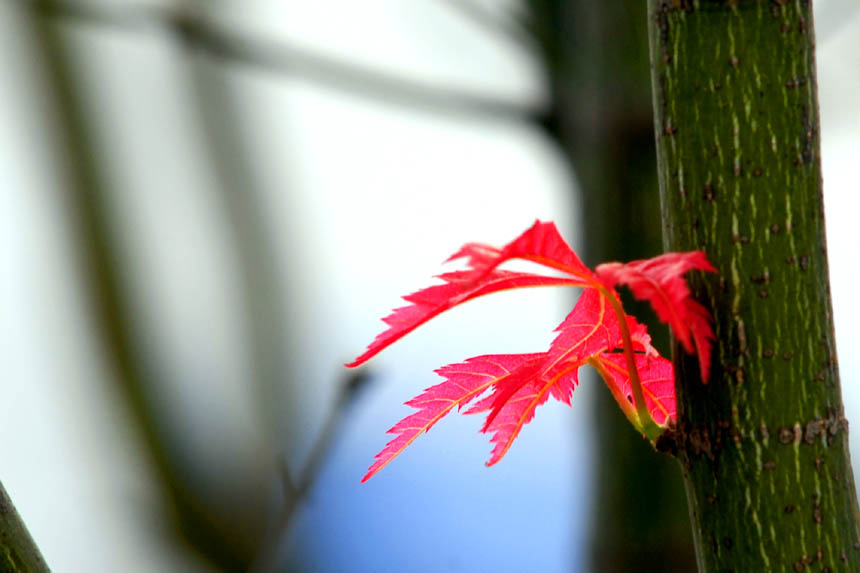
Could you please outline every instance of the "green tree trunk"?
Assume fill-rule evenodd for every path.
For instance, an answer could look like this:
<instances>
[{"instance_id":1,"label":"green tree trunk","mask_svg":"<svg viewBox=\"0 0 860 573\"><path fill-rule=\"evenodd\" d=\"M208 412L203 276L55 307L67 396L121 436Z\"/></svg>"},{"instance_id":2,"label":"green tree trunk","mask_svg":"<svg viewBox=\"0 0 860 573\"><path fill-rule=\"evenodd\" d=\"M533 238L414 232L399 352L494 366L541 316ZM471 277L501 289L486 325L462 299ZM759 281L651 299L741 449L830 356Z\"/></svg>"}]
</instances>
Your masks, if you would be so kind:
<instances>
[{"instance_id":1,"label":"green tree trunk","mask_svg":"<svg viewBox=\"0 0 860 573\"><path fill-rule=\"evenodd\" d=\"M7 573L37 573L48 572L49 570L39 550L7 494L1 482L0 485L0 571Z\"/></svg>"},{"instance_id":2,"label":"green tree trunk","mask_svg":"<svg viewBox=\"0 0 860 573\"><path fill-rule=\"evenodd\" d=\"M545 67L552 99L547 128L575 172L582 214L583 256L590 265L610 260L627 261L657 255L661 248L658 184L653 161L655 156L648 62L648 44L645 3L551 0L529 0L529 25ZM608 391L597 392L596 438L599 451L595 464L596 488L589 548L589 569L605 573L687 571L694 567L694 555L681 479L671 458L654 455L653 449L633 431ZM649 323L657 345L667 349L668 341L664 327ZM625 299L624 306L640 317L654 317L649 308L636 313L637 302Z\"/></svg>"},{"instance_id":3,"label":"green tree trunk","mask_svg":"<svg viewBox=\"0 0 860 573\"><path fill-rule=\"evenodd\" d=\"M811 2L807 0L648 0L658 161L666 250L703 249L720 273L692 281L695 295L713 310L717 340L709 385L700 382L695 360L676 350L679 421L674 443L685 477L700 571L860 571L860 526L836 361L828 281L821 186L818 115Z\"/></svg>"}]
</instances>

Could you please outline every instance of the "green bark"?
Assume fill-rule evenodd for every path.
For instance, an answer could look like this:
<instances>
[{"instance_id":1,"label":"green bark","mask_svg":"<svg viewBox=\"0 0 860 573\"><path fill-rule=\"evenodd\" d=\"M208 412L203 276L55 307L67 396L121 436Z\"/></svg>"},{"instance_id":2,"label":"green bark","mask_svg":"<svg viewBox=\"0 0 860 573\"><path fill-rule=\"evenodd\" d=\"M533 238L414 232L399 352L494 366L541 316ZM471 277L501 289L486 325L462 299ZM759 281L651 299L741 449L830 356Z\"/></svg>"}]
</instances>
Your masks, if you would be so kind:
<instances>
[{"instance_id":1,"label":"green bark","mask_svg":"<svg viewBox=\"0 0 860 573\"><path fill-rule=\"evenodd\" d=\"M659 174L666 250L704 250L720 274L693 278L693 294L714 311L716 338L710 384L701 384L695 359L676 351L679 425L673 442L684 471L700 571L860 570L860 526L836 361L824 233L812 14L809 0L648 1Z\"/></svg>"},{"instance_id":2,"label":"green bark","mask_svg":"<svg viewBox=\"0 0 860 573\"><path fill-rule=\"evenodd\" d=\"M48 572L49 570L38 548L29 533L24 523L7 494L1 482L0 485L0 571L7 573L37 573Z\"/></svg>"}]
</instances>

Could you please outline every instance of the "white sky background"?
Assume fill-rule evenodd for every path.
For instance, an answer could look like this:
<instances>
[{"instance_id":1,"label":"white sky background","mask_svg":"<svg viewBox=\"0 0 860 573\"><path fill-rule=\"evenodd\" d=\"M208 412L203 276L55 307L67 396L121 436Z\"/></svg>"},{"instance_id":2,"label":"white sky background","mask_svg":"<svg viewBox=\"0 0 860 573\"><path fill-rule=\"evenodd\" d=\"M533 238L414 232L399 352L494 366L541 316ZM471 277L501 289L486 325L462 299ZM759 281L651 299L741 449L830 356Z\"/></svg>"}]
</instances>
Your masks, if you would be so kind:
<instances>
[{"instance_id":1,"label":"white sky background","mask_svg":"<svg viewBox=\"0 0 860 573\"><path fill-rule=\"evenodd\" d=\"M290 292L291 323L301 329L295 370L303 392L284 412L303 414L285 423L282 443L294 465L303 458L335 392L341 364L361 351L383 325L379 321L403 294L425 285L447 255L464 241L506 242L538 217L556 219L576 247L578 241L568 175L548 142L532 129L517 123L439 116L357 98L300 80L241 69L224 73L225 86L242 105L243 133L267 206ZM571 292L536 290L500 295L470 304L412 334L372 362L378 379L355 407L316 488L287 536L284 551L307 560L315 571L567 571L582 558L589 494L588 387L577 390L572 411L557 404L545 405L499 466L484 468L490 448L476 418L447 418L365 486L357 482L387 438L384 431L409 411L400 404L436 381L433 369L477 354L542 350L569 306ZM60 176L51 170L50 127L42 117L37 79L27 72L27 38L20 35L10 2L0 4L0 273L0 362L5 365L0 404L0 476L55 571L184 570L191 566L159 543L144 516L153 496L108 382L86 314L62 206ZM267 446L254 425L237 293L237 268L211 188L214 183L197 136L185 120L192 103L183 87L176 47L156 32L126 34L76 27L71 35L99 122L98 143L111 158L108 174L117 191L116 211L132 266L141 327L162 364L172 406L188 449L219 470L228 459L252 467ZM514 102L531 103L542 98L537 67L515 46L473 27L440 1L286 2L273 0L233 11L225 4L223 21L251 34L290 41L318 52L441 86L452 86ZM836 1L819 0L818 55L826 205L839 357L849 420L860 418L858 338L849 327L860 319L853 248L857 190L855 167L860 145L860 16L843 22L826 12ZM860 434L851 432L855 460L860 459Z\"/></svg>"}]
</instances>

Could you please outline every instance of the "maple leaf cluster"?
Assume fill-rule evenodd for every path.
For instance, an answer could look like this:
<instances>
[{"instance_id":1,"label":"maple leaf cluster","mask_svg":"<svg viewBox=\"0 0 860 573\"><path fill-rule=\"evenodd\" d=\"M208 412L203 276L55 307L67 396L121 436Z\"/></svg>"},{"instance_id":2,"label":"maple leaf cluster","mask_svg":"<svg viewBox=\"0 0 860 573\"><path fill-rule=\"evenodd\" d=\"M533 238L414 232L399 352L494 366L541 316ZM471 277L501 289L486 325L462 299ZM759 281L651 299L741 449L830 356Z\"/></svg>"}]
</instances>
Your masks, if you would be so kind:
<instances>
[{"instance_id":1,"label":"maple leaf cluster","mask_svg":"<svg viewBox=\"0 0 860 573\"><path fill-rule=\"evenodd\" d=\"M354 368L430 319L455 306L484 295L503 290L543 286L572 286L584 289L573 310L557 328L557 335L546 352L479 356L435 370L445 380L405 403L417 410L387 431L395 436L378 455L362 480L366 481L395 458L418 437L456 407L458 411L471 404L465 413L488 413L481 432L490 433L493 446L488 466L500 461L525 425L533 419L536 409L551 397L569 405L581 365L590 365L598 371L624 414L637 430L653 441L676 419L674 374L672 364L653 348L645 326L623 311L615 286L629 286L635 298L649 302L662 322L667 323L685 350L698 356L702 381L708 381L713 336L708 310L691 298L684 274L691 270L716 272L702 252L669 253L650 259L628 263L607 263L590 270L562 238L553 222L538 222L502 249L479 243L468 243L447 260L465 259L467 268L438 275L443 282L403 297L410 304L396 309L383 320L389 327L375 338L364 353L346 366ZM562 273L562 277L499 269L503 263L515 259L530 261Z\"/></svg>"}]
</instances>

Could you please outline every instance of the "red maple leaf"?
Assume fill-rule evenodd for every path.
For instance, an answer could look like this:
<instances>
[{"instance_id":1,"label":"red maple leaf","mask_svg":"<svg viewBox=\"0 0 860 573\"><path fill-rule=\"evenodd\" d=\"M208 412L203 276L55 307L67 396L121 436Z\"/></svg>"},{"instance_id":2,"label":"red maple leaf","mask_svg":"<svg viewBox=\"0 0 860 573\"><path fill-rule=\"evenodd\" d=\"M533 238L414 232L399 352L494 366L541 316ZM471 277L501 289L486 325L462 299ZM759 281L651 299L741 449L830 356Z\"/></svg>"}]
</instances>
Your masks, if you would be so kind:
<instances>
[{"instance_id":1,"label":"red maple leaf","mask_svg":"<svg viewBox=\"0 0 860 573\"><path fill-rule=\"evenodd\" d=\"M692 298L683 275L690 270L715 271L702 252L671 253L643 261L604 264L591 271L565 242L552 222L538 222L502 249L478 243L468 243L448 260L466 258L467 269L440 274L441 283L403 297L409 304L393 311L384 321L389 327L374 339L366 351L347 366L358 366L409 332L448 309L479 296L502 290L541 286L576 286L584 289L574 309L557 328L558 334L545 353L480 356L436 370L446 380L405 403L418 410L387 431L395 436L378 455L362 481L366 481L448 413L478 400L466 413L488 412L482 431L492 434L493 451L487 465L495 464L504 456L526 423L533 419L537 408L551 396L567 405L578 382L578 369L587 363L596 369L635 428L654 441L676 417L673 365L652 347L646 328L624 312L614 287L618 284L628 285L636 298L649 301L660 319L668 324L684 348L699 357L703 382L708 379L712 333L708 311ZM514 258L531 261L565 274L561 277L499 269L500 265Z\"/></svg>"}]
</instances>

